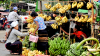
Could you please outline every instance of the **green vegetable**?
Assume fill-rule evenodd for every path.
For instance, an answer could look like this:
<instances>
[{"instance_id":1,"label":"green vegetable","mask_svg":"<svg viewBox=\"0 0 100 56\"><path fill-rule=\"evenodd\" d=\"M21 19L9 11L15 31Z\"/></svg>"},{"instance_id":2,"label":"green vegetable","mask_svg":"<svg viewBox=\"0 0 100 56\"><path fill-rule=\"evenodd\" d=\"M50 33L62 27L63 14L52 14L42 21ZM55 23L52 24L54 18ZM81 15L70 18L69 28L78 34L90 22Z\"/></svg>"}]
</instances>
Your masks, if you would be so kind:
<instances>
[{"instance_id":1,"label":"green vegetable","mask_svg":"<svg viewBox=\"0 0 100 56\"><path fill-rule=\"evenodd\" d=\"M88 38L82 41L77 45L77 49L79 49L80 46L87 41L92 40L96 41L97 42L97 46L99 46L99 41L95 38Z\"/></svg>"},{"instance_id":2,"label":"green vegetable","mask_svg":"<svg viewBox=\"0 0 100 56\"><path fill-rule=\"evenodd\" d=\"M54 40L49 40L49 42L48 42L50 46L49 49L49 51L50 55L54 56L59 55L65 55L68 50L69 50L70 46L70 41L69 41L65 39L61 40L61 38L59 36L58 38L54 38Z\"/></svg>"},{"instance_id":3,"label":"green vegetable","mask_svg":"<svg viewBox=\"0 0 100 56\"><path fill-rule=\"evenodd\" d=\"M91 54L87 51L83 52L80 56L92 56L92 54Z\"/></svg>"}]
</instances>

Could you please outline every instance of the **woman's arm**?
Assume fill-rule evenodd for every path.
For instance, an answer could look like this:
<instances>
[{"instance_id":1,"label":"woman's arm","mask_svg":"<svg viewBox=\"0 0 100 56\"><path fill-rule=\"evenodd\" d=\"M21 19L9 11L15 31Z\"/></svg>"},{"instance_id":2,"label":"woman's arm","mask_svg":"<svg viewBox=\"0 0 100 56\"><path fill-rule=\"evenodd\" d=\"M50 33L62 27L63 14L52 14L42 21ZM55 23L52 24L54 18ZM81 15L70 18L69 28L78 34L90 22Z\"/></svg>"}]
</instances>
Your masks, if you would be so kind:
<instances>
[{"instance_id":1,"label":"woman's arm","mask_svg":"<svg viewBox=\"0 0 100 56\"><path fill-rule=\"evenodd\" d=\"M62 27L59 28L66 34L69 35L69 33L67 33L64 29L63 31ZM75 35L72 33L70 33L70 35Z\"/></svg>"},{"instance_id":2,"label":"woman's arm","mask_svg":"<svg viewBox=\"0 0 100 56\"><path fill-rule=\"evenodd\" d=\"M39 27L39 25L37 21L35 21L37 26L37 27L34 32L33 34L34 36Z\"/></svg>"},{"instance_id":3,"label":"woman's arm","mask_svg":"<svg viewBox=\"0 0 100 56\"><path fill-rule=\"evenodd\" d=\"M80 36L84 37L85 40L86 38L83 34Z\"/></svg>"}]
</instances>

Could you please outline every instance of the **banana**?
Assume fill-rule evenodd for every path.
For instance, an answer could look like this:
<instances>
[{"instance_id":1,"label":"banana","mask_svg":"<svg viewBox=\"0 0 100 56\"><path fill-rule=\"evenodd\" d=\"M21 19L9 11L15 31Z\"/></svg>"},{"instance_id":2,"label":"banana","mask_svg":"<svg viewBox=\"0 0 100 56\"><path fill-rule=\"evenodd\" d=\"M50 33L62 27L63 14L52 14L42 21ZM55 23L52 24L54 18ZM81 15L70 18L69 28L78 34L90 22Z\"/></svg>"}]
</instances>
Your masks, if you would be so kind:
<instances>
[{"instance_id":1,"label":"banana","mask_svg":"<svg viewBox=\"0 0 100 56\"><path fill-rule=\"evenodd\" d=\"M56 25L60 25L58 26L62 25L62 22L61 21L56 23L58 24Z\"/></svg>"},{"instance_id":2,"label":"banana","mask_svg":"<svg viewBox=\"0 0 100 56\"><path fill-rule=\"evenodd\" d=\"M82 22L87 22L88 18L88 15L83 15L84 19Z\"/></svg>"},{"instance_id":3,"label":"banana","mask_svg":"<svg viewBox=\"0 0 100 56\"><path fill-rule=\"evenodd\" d=\"M72 8L75 8L77 6L77 2L73 2L72 4Z\"/></svg>"},{"instance_id":4,"label":"banana","mask_svg":"<svg viewBox=\"0 0 100 56\"><path fill-rule=\"evenodd\" d=\"M44 4L47 9L50 9L51 8L51 4Z\"/></svg>"},{"instance_id":5,"label":"banana","mask_svg":"<svg viewBox=\"0 0 100 56\"><path fill-rule=\"evenodd\" d=\"M57 10L56 6L54 6L50 8L50 12L51 11L55 12Z\"/></svg>"},{"instance_id":6,"label":"banana","mask_svg":"<svg viewBox=\"0 0 100 56\"><path fill-rule=\"evenodd\" d=\"M34 33L35 29L34 28L30 28L28 32Z\"/></svg>"},{"instance_id":7,"label":"banana","mask_svg":"<svg viewBox=\"0 0 100 56\"><path fill-rule=\"evenodd\" d=\"M66 12L66 8L63 7L58 10L60 13L65 13Z\"/></svg>"},{"instance_id":8,"label":"banana","mask_svg":"<svg viewBox=\"0 0 100 56\"><path fill-rule=\"evenodd\" d=\"M64 7L59 3L58 3L54 6L57 8L59 8L57 9Z\"/></svg>"},{"instance_id":9,"label":"banana","mask_svg":"<svg viewBox=\"0 0 100 56\"><path fill-rule=\"evenodd\" d=\"M83 5L84 7L84 3L83 2L79 2L77 6L77 8L82 8Z\"/></svg>"},{"instance_id":10,"label":"banana","mask_svg":"<svg viewBox=\"0 0 100 56\"><path fill-rule=\"evenodd\" d=\"M56 21L61 21L61 16L58 16L56 17L55 18Z\"/></svg>"},{"instance_id":11,"label":"banana","mask_svg":"<svg viewBox=\"0 0 100 56\"><path fill-rule=\"evenodd\" d=\"M82 15L81 17L78 21L78 22L82 22L83 19L84 21L84 17Z\"/></svg>"},{"instance_id":12,"label":"banana","mask_svg":"<svg viewBox=\"0 0 100 56\"><path fill-rule=\"evenodd\" d=\"M91 17L86 21L88 22L92 22L93 20L93 18Z\"/></svg>"},{"instance_id":13,"label":"banana","mask_svg":"<svg viewBox=\"0 0 100 56\"><path fill-rule=\"evenodd\" d=\"M61 22L64 23L68 22L68 20L66 16L63 17Z\"/></svg>"},{"instance_id":14,"label":"banana","mask_svg":"<svg viewBox=\"0 0 100 56\"><path fill-rule=\"evenodd\" d=\"M79 17L77 15L75 18L75 21L78 21L79 19Z\"/></svg>"},{"instance_id":15,"label":"banana","mask_svg":"<svg viewBox=\"0 0 100 56\"><path fill-rule=\"evenodd\" d=\"M58 28L57 24L51 24L51 27L54 29L58 29Z\"/></svg>"},{"instance_id":16,"label":"banana","mask_svg":"<svg viewBox=\"0 0 100 56\"><path fill-rule=\"evenodd\" d=\"M49 21L51 18L51 16L47 16L46 19L46 21Z\"/></svg>"},{"instance_id":17,"label":"banana","mask_svg":"<svg viewBox=\"0 0 100 56\"><path fill-rule=\"evenodd\" d=\"M87 9L93 8L92 7L92 3L88 2L87 5Z\"/></svg>"}]
</instances>

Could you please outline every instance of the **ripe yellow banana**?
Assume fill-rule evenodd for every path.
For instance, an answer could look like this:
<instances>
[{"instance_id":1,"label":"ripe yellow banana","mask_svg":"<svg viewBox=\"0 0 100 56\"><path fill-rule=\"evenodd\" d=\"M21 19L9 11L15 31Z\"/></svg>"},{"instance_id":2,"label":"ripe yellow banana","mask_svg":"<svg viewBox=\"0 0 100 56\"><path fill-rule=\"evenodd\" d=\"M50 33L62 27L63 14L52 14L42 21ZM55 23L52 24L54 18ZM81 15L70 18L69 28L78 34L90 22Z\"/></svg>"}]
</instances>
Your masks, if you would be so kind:
<instances>
[{"instance_id":1,"label":"ripe yellow banana","mask_svg":"<svg viewBox=\"0 0 100 56\"><path fill-rule=\"evenodd\" d=\"M77 2L73 2L72 4L72 8L75 8L77 6Z\"/></svg>"},{"instance_id":2,"label":"ripe yellow banana","mask_svg":"<svg viewBox=\"0 0 100 56\"><path fill-rule=\"evenodd\" d=\"M83 5L84 7L84 3L83 2L79 2L77 6L77 8L82 8Z\"/></svg>"},{"instance_id":3,"label":"ripe yellow banana","mask_svg":"<svg viewBox=\"0 0 100 56\"><path fill-rule=\"evenodd\" d=\"M87 9L93 8L92 7L92 3L88 2L87 5Z\"/></svg>"}]
</instances>

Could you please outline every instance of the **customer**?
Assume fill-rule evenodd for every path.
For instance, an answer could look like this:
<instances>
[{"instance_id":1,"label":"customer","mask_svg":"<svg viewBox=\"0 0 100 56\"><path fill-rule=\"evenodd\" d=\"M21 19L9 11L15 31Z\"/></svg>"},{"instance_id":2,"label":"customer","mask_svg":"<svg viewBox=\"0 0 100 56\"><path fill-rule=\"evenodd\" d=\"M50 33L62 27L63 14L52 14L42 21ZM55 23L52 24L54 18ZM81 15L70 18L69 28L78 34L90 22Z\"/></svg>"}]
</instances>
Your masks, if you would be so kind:
<instances>
[{"instance_id":1,"label":"customer","mask_svg":"<svg viewBox=\"0 0 100 56\"><path fill-rule=\"evenodd\" d=\"M20 20L22 19L18 16L17 12L18 8L17 7L13 7L13 11L9 13L7 20L8 20L9 24L10 24L14 21Z\"/></svg>"},{"instance_id":2,"label":"customer","mask_svg":"<svg viewBox=\"0 0 100 56\"><path fill-rule=\"evenodd\" d=\"M70 33L70 35L75 35L76 36L76 40L75 38L76 42L80 42L85 38L87 38L86 34L79 30L80 29L79 26L78 27L77 24L73 30L74 33ZM65 34L69 35L69 33L68 33L61 28L61 29Z\"/></svg>"},{"instance_id":3,"label":"customer","mask_svg":"<svg viewBox=\"0 0 100 56\"><path fill-rule=\"evenodd\" d=\"M38 35L41 34L48 34L46 28L46 26L44 22L44 19L40 17L39 18L37 13L33 11L31 14L31 15L33 18L37 26L36 30L34 31L33 35L35 35L36 31L38 31ZM37 49L42 51L43 50L48 50L48 42L38 42L37 45ZM47 36L43 36L44 37L49 37ZM43 37L41 36L39 36L39 37Z\"/></svg>"},{"instance_id":4,"label":"customer","mask_svg":"<svg viewBox=\"0 0 100 56\"><path fill-rule=\"evenodd\" d=\"M15 21L11 23L11 28L8 33L8 36L6 37L8 37L5 45L7 49L11 51L11 54L21 54L22 52L22 43L19 41L17 36L26 36L30 34L28 33L22 33L19 31L18 30L18 23L19 22Z\"/></svg>"}]
</instances>

